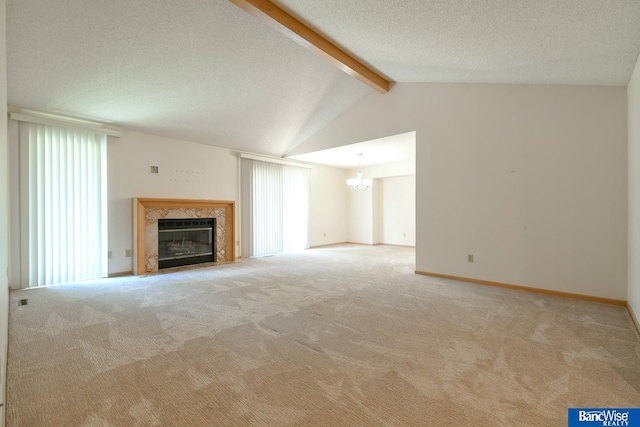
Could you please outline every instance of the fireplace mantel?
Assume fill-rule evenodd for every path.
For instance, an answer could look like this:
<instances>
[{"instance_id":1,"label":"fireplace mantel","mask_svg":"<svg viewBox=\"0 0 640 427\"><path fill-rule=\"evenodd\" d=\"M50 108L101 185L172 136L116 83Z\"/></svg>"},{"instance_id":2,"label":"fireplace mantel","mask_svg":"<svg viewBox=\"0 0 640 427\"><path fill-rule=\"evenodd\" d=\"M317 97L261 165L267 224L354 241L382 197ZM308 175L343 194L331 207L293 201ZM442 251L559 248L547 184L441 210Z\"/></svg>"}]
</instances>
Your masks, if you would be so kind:
<instances>
[{"instance_id":1,"label":"fireplace mantel","mask_svg":"<svg viewBox=\"0 0 640 427\"><path fill-rule=\"evenodd\" d=\"M159 218L201 218L216 217L216 242L214 242L217 262L231 261L235 260L234 235L235 203L230 201L176 199L134 198L133 203L134 274L138 275L157 272L158 268L157 255L157 226Z\"/></svg>"}]
</instances>

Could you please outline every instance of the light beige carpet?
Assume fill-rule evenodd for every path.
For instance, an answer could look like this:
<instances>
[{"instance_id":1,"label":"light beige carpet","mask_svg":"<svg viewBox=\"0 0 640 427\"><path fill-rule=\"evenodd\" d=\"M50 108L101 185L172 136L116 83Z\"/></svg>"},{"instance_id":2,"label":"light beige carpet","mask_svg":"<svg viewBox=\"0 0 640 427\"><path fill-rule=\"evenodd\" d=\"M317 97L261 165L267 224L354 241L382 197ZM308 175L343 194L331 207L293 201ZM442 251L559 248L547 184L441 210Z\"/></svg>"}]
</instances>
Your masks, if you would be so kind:
<instances>
[{"instance_id":1,"label":"light beige carpet","mask_svg":"<svg viewBox=\"0 0 640 427\"><path fill-rule=\"evenodd\" d=\"M283 426L287 425L368 426L386 425L511 426L567 426L567 407L640 406L640 339L625 308L424 277L414 274L414 251L408 248L344 245L240 262L208 268L142 277L129 277L11 293L7 404L7 426ZM18 300L28 297L29 305L18 307Z\"/></svg>"}]
</instances>

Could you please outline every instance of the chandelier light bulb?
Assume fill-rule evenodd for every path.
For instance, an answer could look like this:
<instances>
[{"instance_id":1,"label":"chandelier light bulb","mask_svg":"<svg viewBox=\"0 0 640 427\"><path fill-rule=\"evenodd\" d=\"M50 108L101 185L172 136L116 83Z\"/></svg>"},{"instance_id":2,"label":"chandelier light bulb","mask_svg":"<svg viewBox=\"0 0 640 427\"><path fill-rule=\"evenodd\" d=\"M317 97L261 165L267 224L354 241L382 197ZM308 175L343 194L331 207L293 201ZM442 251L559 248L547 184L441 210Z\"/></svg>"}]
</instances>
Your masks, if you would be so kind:
<instances>
[{"instance_id":1,"label":"chandelier light bulb","mask_svg":"<svg viewBox=\"0 0 640 427\"><path fill-rule=\"evenodd\" d=\"M370 187L371 183L371 179L363 179L363 175L362 172L357 172L356 178L348 179L347 184L350 189L354 190L365 191ZM359 170L361 165L361 159L362 153L358 153L359 159Z\"/></svg>"}]
</instances>

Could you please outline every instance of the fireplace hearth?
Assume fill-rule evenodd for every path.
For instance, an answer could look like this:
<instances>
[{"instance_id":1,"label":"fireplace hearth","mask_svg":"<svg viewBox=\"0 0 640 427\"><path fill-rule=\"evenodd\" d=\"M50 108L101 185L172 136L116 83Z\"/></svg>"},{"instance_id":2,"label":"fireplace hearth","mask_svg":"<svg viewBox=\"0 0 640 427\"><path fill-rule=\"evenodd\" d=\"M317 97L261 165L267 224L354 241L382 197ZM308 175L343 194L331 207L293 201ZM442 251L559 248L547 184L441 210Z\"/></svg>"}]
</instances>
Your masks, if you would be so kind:
<instances>
[{"instance_id":1,"label":"fireplace hearth","mask_svg":"<svg viewBox=\"0 0 640 427\"><path fill-rule=\"evenodd\" d=\"M159 269L217 261L213 245L215 241L215 218L201 218L195 219L186 218L182 219L158 219L158 265Z\"/></svg>"}]
</instances>

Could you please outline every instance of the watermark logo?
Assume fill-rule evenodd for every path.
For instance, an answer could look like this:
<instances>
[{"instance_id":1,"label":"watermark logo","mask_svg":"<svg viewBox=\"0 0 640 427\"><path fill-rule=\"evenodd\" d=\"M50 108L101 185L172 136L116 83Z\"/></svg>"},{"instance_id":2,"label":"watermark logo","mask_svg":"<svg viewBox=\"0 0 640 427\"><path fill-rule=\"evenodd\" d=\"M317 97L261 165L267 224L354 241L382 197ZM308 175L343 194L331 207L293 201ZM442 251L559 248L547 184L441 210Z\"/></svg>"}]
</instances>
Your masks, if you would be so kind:
<instances>
[{"instance_id":1,"label":"watermark logo","mask_svg":"<svg viewBox=\"0 0 640 427\"><path fill-rule=\"evenodd\" d=\"M590 426L614 427L640 427L640 408L568 408L568 427Z\"/></svg>"}]
</instances>

